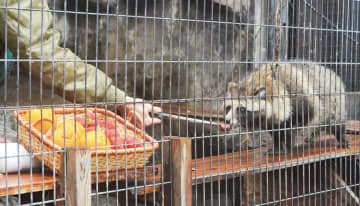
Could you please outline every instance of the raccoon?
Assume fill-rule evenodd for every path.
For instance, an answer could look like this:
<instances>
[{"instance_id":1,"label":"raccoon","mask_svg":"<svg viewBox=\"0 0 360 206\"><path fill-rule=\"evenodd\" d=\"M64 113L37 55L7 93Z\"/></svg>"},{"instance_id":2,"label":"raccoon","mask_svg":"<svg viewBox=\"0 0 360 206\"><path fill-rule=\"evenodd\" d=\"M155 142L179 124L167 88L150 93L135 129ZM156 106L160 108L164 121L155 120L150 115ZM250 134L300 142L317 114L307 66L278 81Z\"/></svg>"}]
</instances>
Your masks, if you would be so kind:
<instances>
[{"instance_id":1,"label":"raccoon","mask_svg":"<svg viewBox=\"0 0 360 206\"><path fill-rule=\"evenodd\" d=\"M226 98L224 105L225 111L225 123L233 127L245 127L251 129L255 129L268 130L271 134L275 153L287 153L293 145L293 140L300 137L306 142L316 142L316 137L323 135L334 134L341 147L348 147L349 143L345 138L345 122L347 116L345 106L345 93L344 84L338 75L331 70L320 65L310 63L308 64L268 64L264 65L258 70L248 75L247 78L237 83L232 82L228 83Z\"/></svg>"}]
</instances>

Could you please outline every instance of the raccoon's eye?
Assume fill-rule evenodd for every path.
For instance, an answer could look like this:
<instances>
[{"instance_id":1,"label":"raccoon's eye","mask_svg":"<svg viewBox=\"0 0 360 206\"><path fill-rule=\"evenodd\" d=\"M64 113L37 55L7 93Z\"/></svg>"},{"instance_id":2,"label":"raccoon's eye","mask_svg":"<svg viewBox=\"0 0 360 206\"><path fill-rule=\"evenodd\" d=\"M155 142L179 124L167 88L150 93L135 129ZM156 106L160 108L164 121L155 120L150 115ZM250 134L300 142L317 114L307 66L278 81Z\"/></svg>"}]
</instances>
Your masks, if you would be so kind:
<instances>
[{"instance_id":1,"label":"raccoon's eye","mask_svg":"<svg viewBox=\"0 0 360 206\"><path fill-rule=\"evenodd\" d=\"M225 114L226 114L231 110L231 106L227 106L225 109Z\"/></svg>"},{"instance_id":2,"label":"raccoon's eye","mask_svg":"<svg viewBox=\"0 0 360 206\"><path fill-rule=\"evenodd\" d=\"M265 98L266 96L266 92L265 88L261 88L255 92L254 96L260 97L261 98Z\"/></svg>"}]
</instances>

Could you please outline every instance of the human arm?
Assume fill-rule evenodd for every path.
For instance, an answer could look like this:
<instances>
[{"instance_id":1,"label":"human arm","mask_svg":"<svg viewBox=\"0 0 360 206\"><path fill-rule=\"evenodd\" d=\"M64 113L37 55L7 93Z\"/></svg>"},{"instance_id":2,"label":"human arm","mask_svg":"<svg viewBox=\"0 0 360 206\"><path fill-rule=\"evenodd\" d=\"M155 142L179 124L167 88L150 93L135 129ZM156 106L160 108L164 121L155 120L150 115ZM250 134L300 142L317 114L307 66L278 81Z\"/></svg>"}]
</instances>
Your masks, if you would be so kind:
<instances>
[{"instance_id":1,"label":"human arm","mask_svg":"<svg viewBox=\"0 0 360 206\"><path fill-rule=\"evenodd\" d=\"M53 18L46 1L8 0L0 2L0 38L7 42L7 47L23 61L22 65L42 80L43 84L49 87L54 87L54 91L61 96L65 94L66 99L78 103L96 103L103 102L108 105L112 105L119 104L118 110L128 119L136 122L137 126L142 128L143 122L146 127L153 123L160 123L159 119L151 119L150 113L161 111L161 109L148 104L141 103L124 105L124 102L133 103L134 99L127 96L124 92L113 85L111 79L103 72L92 65L82 60L68 48L64 48L60 46L60 32L54 29Z\"/></svg>"}]
</instances>

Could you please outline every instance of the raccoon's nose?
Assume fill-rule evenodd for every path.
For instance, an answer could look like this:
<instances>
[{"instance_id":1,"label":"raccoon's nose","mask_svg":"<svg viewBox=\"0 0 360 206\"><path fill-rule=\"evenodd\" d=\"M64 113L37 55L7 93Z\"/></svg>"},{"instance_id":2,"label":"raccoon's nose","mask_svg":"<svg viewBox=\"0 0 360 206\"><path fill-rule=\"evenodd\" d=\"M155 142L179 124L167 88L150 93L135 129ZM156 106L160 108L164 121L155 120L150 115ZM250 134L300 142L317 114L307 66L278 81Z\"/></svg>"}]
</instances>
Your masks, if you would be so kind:
<instances>
[{"instance_id":1,"label":"raccoon's nose","mask_svg":"<svg viewBox=\"0 0 360 206\"><path fill-rule=\"evenodd\" d=\"M225 119L225 123L228 124L230 124L231 123L231 119Z\"/></svg>"}]
</instances>

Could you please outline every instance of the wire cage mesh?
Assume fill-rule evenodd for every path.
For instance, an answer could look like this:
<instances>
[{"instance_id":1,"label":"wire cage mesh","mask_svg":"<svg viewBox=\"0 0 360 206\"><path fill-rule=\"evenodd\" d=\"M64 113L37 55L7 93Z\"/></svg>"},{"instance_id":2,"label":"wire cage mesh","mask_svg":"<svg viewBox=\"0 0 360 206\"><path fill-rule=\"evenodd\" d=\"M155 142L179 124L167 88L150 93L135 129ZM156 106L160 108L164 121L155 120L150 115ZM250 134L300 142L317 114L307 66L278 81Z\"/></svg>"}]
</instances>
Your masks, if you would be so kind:
<instances>
[{"instance_id":1,"label":"wire cage mesh","mask_svg":"<svg viewBox=\"0 0 360 206\"><path fill-rule=\"evenodd\" d=\"M0 151L0 205L78 204L83 205L314 205L359 205L360 189L359 137L360 133L360 53L360 0L171 0L90 0L86 1L68 0L2 0L0 4Z\"/></svg>"}]
</instances>

